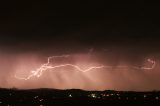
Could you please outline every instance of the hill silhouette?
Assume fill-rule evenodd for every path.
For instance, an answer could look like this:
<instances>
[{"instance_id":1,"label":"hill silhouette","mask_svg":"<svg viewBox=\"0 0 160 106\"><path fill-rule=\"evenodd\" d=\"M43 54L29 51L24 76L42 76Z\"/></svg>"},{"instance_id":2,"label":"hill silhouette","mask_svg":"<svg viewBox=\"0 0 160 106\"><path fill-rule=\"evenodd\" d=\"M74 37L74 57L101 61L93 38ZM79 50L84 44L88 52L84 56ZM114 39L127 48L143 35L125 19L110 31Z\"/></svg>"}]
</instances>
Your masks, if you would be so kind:
<instances>
[{"instance_id":1,"label":"hill silhouette","mask_svg":"<svg viewBox=\"0 0 160 106\"><path fill-rule=\"evenodd\" d=\"M79 89L65 89L67 90L53 89L44 88L36 89L21 89L11 88L13 89L0 88L0 105L5 106L9 105L10 106L42 106L61 105L104 105L111 104L109 105L116 104L160 104L160 91L136 92L134 91L116 91L112 90L98 91L87 91Z\"/></svg>"}]
</instances>

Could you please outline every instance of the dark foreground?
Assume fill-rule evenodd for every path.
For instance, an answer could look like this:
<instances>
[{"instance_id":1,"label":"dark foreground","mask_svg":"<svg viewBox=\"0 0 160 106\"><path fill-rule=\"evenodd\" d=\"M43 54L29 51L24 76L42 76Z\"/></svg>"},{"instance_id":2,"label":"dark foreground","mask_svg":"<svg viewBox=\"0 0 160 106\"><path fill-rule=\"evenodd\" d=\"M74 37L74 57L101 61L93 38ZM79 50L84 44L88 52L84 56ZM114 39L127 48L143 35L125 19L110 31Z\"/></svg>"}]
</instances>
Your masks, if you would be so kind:
<instances>
[{"instance_id":1,"label":"dark foreground","mask_svg":"<svg viewBox=\"0 0 160 106\"><path fill-rule=\"evenodd\" d=\"M160 104L160 92L156 91L150 92L132 92L112 91L92 91L74 90L75 89L70 90L66 90L46 89L39 89L27 90L7 89L2 89L1 87L0 92L0 106L46 106L63 105L68 106L68 105L72 106L83 105L99 105L118 104L116 105L125 104L150 104Z\"/></svg>"}]
</instances>

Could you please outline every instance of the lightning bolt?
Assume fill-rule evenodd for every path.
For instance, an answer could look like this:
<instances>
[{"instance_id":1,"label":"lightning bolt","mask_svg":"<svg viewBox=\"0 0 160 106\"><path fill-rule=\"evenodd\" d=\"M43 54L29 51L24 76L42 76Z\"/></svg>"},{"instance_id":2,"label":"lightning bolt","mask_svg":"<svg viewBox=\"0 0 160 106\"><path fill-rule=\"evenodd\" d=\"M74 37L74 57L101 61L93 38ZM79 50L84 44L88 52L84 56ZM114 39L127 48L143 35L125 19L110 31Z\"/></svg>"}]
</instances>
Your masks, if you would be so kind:
<instances>
[{"instance_id":1,"label":"lightning bolt","mask_svg":"<svg viewBox=\"0 0 160 106\"><path fill-rule=\"evenodd\" d=\"M86 69L83 69L76 65L72 64L63 64L54 66L50 65L51 62L50 61L56 58L66 58L70 56L71 55L62 55L60 56L54 56L48 57L47 62L48 63L43 64L37 69L33 71L31 71L29 75L26 77L20 77L15 74L15 78L22 80L28 80L32 78L32 77L36 77L38 78L42 76L43 72L47 71L48 70L59 68L64 67L70 67L75 68L76 71L85 72L87 72L95 69L110 68L111 70L112 66L103 66L105 65L97 66L92 66ZM147 59L148 62L153 64L152 65L151 67L140 67L142 68L136 67L132 67L134 68L144 70L151 70L155 68L156 62L150 59ZM128 69L128 66L119 66L116 68L120 69L118 68Z\"/></svg>"},{"instance_id":2,"label":"lightning bolt","mask_svg":"<svg viewBox=\"0 0 160 106\"><path fill-rule=\"evenodd\" d=\"M152 66L150 67L141 67L141 69L147 70L151 70L155 68L156 64L157 63L153 60L149 59L147 59L148 62L152 64Z\"/></svg>"},{"instance_id":3,"label":"lightning bolt","mask_svg":"<svg viewBox=\"0 0 160 106\"><path fill-rule=\"evenodd\" d=\"M147 59L147 63L148 62L152 64L150 67L145 66L141 67L134 67L134 68L142 70L150 70L154 69L156 65L156 61L155 61L151 59Z\"/></svg>"},{"instance_id":4,"label":"lightning bolt","mask_svg":"<svg viewBox=\"0 0 160 106\"><path fill-rule=\"evenodd\" d=\"M75 68L76 70L82 72L86 72L96 69L98 69L106 67L107 66L100 65L102 66L93 66L83 70L83 69L76 65L70 64L65 64L53 66L50 65L50 60L56 58L66 58L70 56L68 55L63 55L61 56L56 56L48 57L47 62L47 63L41 65L40 68L36 69L35 71L31 71L31 74L27 77L26 78L17 76L16 74L15 77L15 78L23 80L28 80L32 78L33 77L37 77L37 78L41 76L42 76L43 72L49 70L49 69L53 69L63 67L67 67L67 66Z\"/></svg>"}]
</instances>

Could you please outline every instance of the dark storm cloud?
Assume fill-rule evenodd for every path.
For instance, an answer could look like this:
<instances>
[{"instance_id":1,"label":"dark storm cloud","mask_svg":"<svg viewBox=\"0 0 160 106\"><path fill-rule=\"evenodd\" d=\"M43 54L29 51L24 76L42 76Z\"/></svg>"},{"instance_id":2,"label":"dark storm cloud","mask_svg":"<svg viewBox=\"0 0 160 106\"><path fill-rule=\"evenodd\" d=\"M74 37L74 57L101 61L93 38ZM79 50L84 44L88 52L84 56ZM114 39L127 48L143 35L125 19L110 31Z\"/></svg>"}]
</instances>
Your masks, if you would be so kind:
<instances>
[{"instance_id":1,"label":"dark storm cloud","mask_svg":"<svg viewBox=\"0 0 160 106\"><path fill-rule=\"evenodd\" d=\"M149 48L157 45L159 39L153 37L159 33L158 28L156 21L158 19L152 10L155 11L156 7L152 8L152 6L149 7L143 2L126 3L122 2L109 3L97 2L91 1L93 2L78 3L77 1L74 5L72 2L67 2L63 3L59 2L50 3L44 2L29 2L25 3L23 2L15 3L15 2L8 4L8 6L4 8L2 5L1 9L2 13L1 14L0 34L1 34L0 40L2 46L10 45L14 46L21 45L32 46L44 48L47 46L62 45L84 45L89 47L92 46L123 46L121 47L128 46L134 48L134 46L139 47L145 48L146 43Z\"/></svg>"},{"instance_id":2,"label":"dark storm cloud","mask_svg":"<svg viewBox=\"0 0 160 106\"><path fill-rule=\"evenodd\" d=\"M149 33L154 35L157 31L157 26L155 22L157 18L154 14L156 7L153 8L152 6L148 7L144 2L135 2L131 3L117 2L113 3L95 2L94 1L81 3L77 2L73 3L68 1L63 3L59 2L55 2L51 3L45 2L31 2L23 3L25 2L14 3L16 2L11 3L6 7L2 5L1 14L1 34L6 36L7 35L15 35L24 36L29 36L28 38L32 39L33 36L62 36L69 35L72 33L78 33L82 32L87 33L85 36L96 33L96 34L108 36L114 38L114 36L121 36L124 38L127 36L133 36L137 35L143 36Z\"/></svg>"}]
</instances>

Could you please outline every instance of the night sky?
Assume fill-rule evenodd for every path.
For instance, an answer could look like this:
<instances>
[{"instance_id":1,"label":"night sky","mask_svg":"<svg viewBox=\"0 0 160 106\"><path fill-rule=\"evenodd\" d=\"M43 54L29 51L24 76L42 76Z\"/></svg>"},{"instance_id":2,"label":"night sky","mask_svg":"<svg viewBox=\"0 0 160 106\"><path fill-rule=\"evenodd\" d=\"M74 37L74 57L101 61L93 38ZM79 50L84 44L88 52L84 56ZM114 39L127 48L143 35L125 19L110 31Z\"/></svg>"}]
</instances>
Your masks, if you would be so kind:
<instances>
[{"instance_id":1,"label":"night sky","mask_svg":"<svg viewBox=\"0 0 160 106\"><path fill-rule=\"evenodd\" d=\"M83 2L73 1L54 1L50 2L46 1L40 1L36 2L32 1L17 1L19 2L11 1L9 2L5 1L0 4L0 51L1 77L6 78L5 73L14 72L17 71L9 71L11 67L15 67L15 63L21 64L17 62L19 58L27 58L27 56L32 56L27 59L31 59L36 55L42 58L53 55L72 54L79 54L91 52L101 53L100 61L105 60L103 57L110 57L109 61L115 65L119 64L119 61L127 61L127 63L142 64L146 58L150 57L156 60L160 59L160 50L159 46L160 44L159 15L159 5L155 3L149 3L142 1L137 0L137 1L128 2L118 1L113 2L95 1L87 1ZM7 81L2 80L0 83L3 86ZM10 67L4 67L8 63Z\"/></svg>"},{"instance_id":2,"label":"night sky","mask_svg":"<svg viewBox=\"0 0 160 106\"><path fill-rule=\"evenodd\" d=\"M11 1L13 2L1 4L0 9L1 14L0 21L0 44L1 48L9 50L15 49L21 52L22 51L44 50L47 48L51 49L56 48L68 49L85 48L120 48L124 50L128 50L127 49L135 51L155 52L159 51L159 38L158 36L160 32L159 29L158 5L142 1L126 2L121 1L109 2L104 3L103 1L99 2L95 1L75 2L63 1L49 2L45 1L41 2L27 2L21 1L17 2Z\"/></svg>"}]
</instances>

